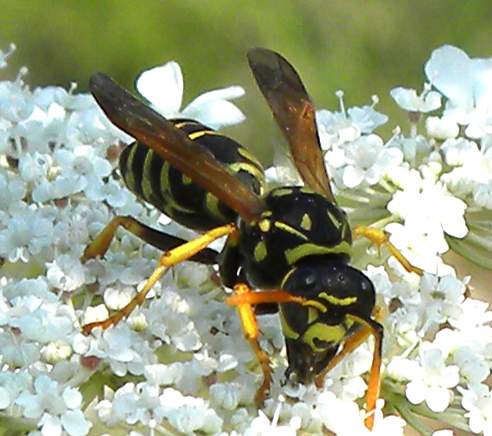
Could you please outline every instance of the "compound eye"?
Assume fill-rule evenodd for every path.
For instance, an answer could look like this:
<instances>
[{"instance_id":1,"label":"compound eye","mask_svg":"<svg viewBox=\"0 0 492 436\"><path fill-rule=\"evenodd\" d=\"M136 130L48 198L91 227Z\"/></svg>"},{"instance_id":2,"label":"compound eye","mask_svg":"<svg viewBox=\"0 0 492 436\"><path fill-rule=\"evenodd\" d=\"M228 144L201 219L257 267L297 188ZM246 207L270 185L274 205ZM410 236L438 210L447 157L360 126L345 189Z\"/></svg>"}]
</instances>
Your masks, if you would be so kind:
<instances>
[{"instance_id":1,"label":"compound eye","mask_svg":"<svg viewBox=\"0 0 492 436\"><path fill-rule=\"evenodd\" d=\"M302 267L296 275L297 282L299 286L303 288L304 291L308 291L312 289L316 286L317 281L317 277L316 270L310 267Z\"/></svg>"}]
</instances>

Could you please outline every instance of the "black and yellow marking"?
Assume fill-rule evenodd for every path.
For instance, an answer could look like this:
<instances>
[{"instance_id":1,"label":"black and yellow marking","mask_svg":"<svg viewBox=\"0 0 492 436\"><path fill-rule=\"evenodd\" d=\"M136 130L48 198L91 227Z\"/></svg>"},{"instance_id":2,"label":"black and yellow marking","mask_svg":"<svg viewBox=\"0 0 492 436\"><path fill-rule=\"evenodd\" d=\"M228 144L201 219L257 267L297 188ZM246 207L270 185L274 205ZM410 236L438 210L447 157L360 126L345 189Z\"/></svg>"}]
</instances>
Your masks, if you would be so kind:
<instances>
[{"instance_id":1,"label":"black and yellow marking","mask_svg":"<svg viewBox=\"0 0 492 436\"><path fill-rule=\"evenodd\" d=\"M135 142L127 147L120 155L120 171L125 182L130 190L140 197L185 226L198 230L208 230L235 220L236 213L223 204L217 197L198 186L187 176L180 172L145 145L139 142ZM265 182L263 168L256 158L250 159L251 154L235 141L193 120L174 120L174 125L185 132L191 140L197 142L204 147L219 161L243 182L249 186L251 190L259 194L263 192Z\"/></svg>"},{"instance_id":2,"label":"black and yellow marking","mask_svg":"<svg viewBox=\"0 0 492 436\"><path fill-rule=\"evenodd\" d=\"M256 315L279 310L289 360L286 376L295 375L297 381L307 383L314 379L318 385L324 375L348 353L359 345L371 334L376 338L366 398L368 416L364 422L370 430L373 425L373 412L379 392L383 328L374 318L375 292L373 284L364 274L348 265L351 255L352 233L344 211L336 205L325 166L315 119L315 109L297 72L281 55L259 47L248 52L248 60L256 80L289 144L292 158L305 186L275 188L264 196L265 177L262 166L253 154L233 140L192 119L167 120L136 99L105 75L96 73L91 79L91 91L99 104L115 125L136 138L136 142L125 149L120 156L120 171L128 187L138 196L185 226L205 233L193 241L185 241L150 228L130 217L116 216L86 249L82 257L84 261L105 253L120 226L164 251L157 267L136 297L124 308L106 320L84 326L85 333L96 327L106 328L118 322L144 301L146 295L168 268L190 258L207 264L218 263L221 279L226 286L234 288L235 294L225 300L237 307L244 334L255 354L263 372L263 381L255 396L258 406L262 403L271 383L271 372L268 355L260 348ZM421 270L412 266L390 242L383 231L367 227L355 228L354 236L365 236L378 246L385 245L408 271L422 274ZM205 247L220 236L228 236L221 254Z\"/></svg>"}]
</instances>

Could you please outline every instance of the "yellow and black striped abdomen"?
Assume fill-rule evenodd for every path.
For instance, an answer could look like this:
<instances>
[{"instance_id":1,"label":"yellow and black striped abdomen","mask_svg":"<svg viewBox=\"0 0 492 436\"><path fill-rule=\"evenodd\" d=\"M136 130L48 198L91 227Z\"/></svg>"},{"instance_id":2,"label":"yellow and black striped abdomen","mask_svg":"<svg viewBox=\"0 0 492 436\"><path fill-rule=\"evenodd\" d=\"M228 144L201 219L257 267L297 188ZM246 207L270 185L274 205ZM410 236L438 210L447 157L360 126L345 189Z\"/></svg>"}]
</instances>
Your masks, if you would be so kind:
<instances>
[{"instance_id":1,"label":"yellow and black striped abdomen","mask_svg":"<svg viewBox=\"0 0 492 436\"><path fill-rule=\"evenodd\" d=\"M220 202L217 198L194 183L186 176L172 166L144 144L135 141L122 151L119 163L121 174L128 188L139 197L151 204L174 220L187 227L197 230L205 230L234 221L237 217L236 213ZM187 133L190 139L197 142L211 152L215 158L239 178L257 194L262 194L264 189L264 174L262 166L251 153L234 140L192 120L177 119L172 121L176 127Z\"/></svg>"}]
</instances>

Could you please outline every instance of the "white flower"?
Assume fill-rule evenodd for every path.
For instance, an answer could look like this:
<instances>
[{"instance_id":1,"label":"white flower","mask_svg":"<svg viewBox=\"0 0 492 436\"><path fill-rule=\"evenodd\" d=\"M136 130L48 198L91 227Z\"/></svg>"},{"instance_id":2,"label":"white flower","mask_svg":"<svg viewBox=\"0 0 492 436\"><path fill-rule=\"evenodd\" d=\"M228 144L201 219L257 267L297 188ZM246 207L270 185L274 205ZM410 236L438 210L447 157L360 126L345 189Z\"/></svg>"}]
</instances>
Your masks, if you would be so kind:
<instances>
[{"instance_id":1,"label":"white flower","mask_svg":"<svg viewBox=\"0 0 492 436\"><path fill-rule=\"evenodd\" d=\"M122 377L129 373L136 375L143 374L145 366L154 362L155 358L148 343L140 339L140 335L129 328L127 323L122 322L113 328L100 332L94 331L95 337L89 337L83 338L78 336L75 350L87 357L93 356L103 359L107 359L113 372L119 376Z\"/></svg>"},{"instance_id":2,"label":"white flower","mask_svg":"<svg viewBox=\"0 0 492 436\"><path fill-rule=\"evenodd\" d=\"M398 87L391 90L390 94L399 106L405 110L411 112L419 112L426 113L438 109L441 105L441 95L434 91L430 91L430 86L424 86L424 89L421 95L417 95L416 90L402 87Z\"/></svg>"},{"instance_id":3,"label":"white flower","mask_svg":"<svg viewBox=\"0 0 492 436\"><path fill-rule=\"evenodd\" d=\"M342 177L343 183L349 189L354 188L360 185L364 182L369 185L374 185L382 178L391 167L397 166L403 161L403 155L401 151L395 148L389 148L385 147L381 138L376 135L372 134L360 138L345 147L345 155L347 164L344 168Z\"/></svg>"},{"instance_id":4,"label":"white flower","mask_svg":"<svg viewBox=\"0 0 492 436\"><path fill-rule=\"evenodd\" d=\"M452 120L448 117L436 117L430 116L426 118L426 129L428 135L437 139L444 140L457 137L459 133L459 127L457 123Z\"/></svg>"},{"instance_id":5,"label":"white flower","mask_svg":"<svg viewBox=\"0 0 492 436\"><path fill-rule=\"evenodd\" d=\"M435 412L443 412L448 406L451 400L452 396L450 389L455 387L459 382L459 368L454 365L447 366L445 362L445 357L439 349L433 348L431 344L424 343L419 350L420 364L421 366L411 374L411 379L406 388L406 395L410 402L414 404L419 404L425 401L428 407Z\"/></svg>"},{"instance_id":6,"label":"white flower","mask_svg":"<svg viewBox=\"0 0 492 436\"><path fill-rule=\"evenodd\" d=\"M460 49L449 45L445 45L433 51L432 55L424 68L429 82L441 92L448 100L444 116L448 117L467 127L465 132L468 137L479 138L492 131L492 108L490 103L492 95L492 59L472 59Z\"/></svg>"},{"instance_id":7,"label":"white flower","mask_svg":"<svg viewBox=\"0 0 492 436\"><path fill-rule=\"evenodd\" d=\"M213 403L227 410L236 410L239 404L241 397L241 386L236 383L216 383L210 387L210 393L211 399Z\"/></svg>"},{"instance_id":8,"label":"white flower","mask_svg":"<svg viewBox=\"0 0 492 436\"><path fill-rule=\"evenodd\" d=\"M448 173L443 175L441 179L449 188L453 192L463 198L472 193L475 202L480 206L489 208L492 207L490 201L490 185L492 181L492 150L489 137L484 137L480 148L475 142L465 140L461 138L447 140L443 145L442 150L447 164L455 167Z\"/></svg>"},{"instance_id":9,"label":"white flower","mask_svg":"<svg viewBox=\"0 0 492 436\"><path fill-rule=\"evenodd\" d=\"M0 255L6 258L13 263L19 261L27 262L34 256L40 255L49 257L53 232L53 226L52 217L45 217L45 213L49 210L40 210L33 207L19 209L8 223L8 227L0 231Z\"/></svg>"},{"instance_id":10,"label":"white flower","mask_svg":"<svg viewBox=\"0 0 492 436\"><path fill-rule=\"evenodd\" d=\"M101 192L103 188L103 178L109 176L112 170L110 163L105 159L99 157L93 147L81 145L71 150L63 149L55 151L54 156L54 163L57 167L57 170L60 174L51 182L45 180L33 190L33 195L36 201L43 202L58 198L61 198L83 190L90 199L96 201L102 201L105 195Z\"/></svg>"},{"instance_id":11,"label":"white flower","mask_svg":"<svg viewBox=\"0 0 492 436\"><path fill-rule=\"evenodd\" d=\"M464 408L468 411L465 415L469 420L470 430L474 433L482 433L487 436L492 435L492 393L488 387L484 384L480 384L468 389L457 387L463 396L462 403Z\"/></svg>"},{"instance_id":12,"label":"white flower","mask_svg":"<svg viewBox=\"0 0 492 436\"><path fill-rule=\"evenodd\" d=\"M367 429L363 423L364 413L359 408L355 402L351 401L338 399L332 392L326 392L318 396L316 407L324 425L336 434L341 436L358 435L381 435L403 435L404 420L395 416L383 417L380 409L374 411L375 415L375 422L372 432Z\"/></svg>"},{"instance_id":13,"label":"white flower","mask_svg":"<svg viewBox=\"0 0 492 436\"><path fill-rule=\"evenodd\" d=\"M26 185L21 179L8 177L8 173L4 174L0 173L0 210L7 211L12 208L12 209L16 209L18 205L26 195Z\"/></svg>"},{"instance_id":14,"label":"white flower","mask_svg":"<svg viewBox=\"0 0 492 436\"><path fill-rule=\"evenodd\" d=\"M367 106L350 108L347 112L345 110L342 91L338 91L337 94L340 104L340 112L333 112L323 109L316 111L316 121L321 145L323 149L329 149L334 146L357 140L363 134L370 134L378 127L387 121L387 116L375 111L374 107L379 100L375 95L373 98L373 105Z\"/></svg>"},{"instance_id":15,"label":"white flower","mask_svg":"<svg viewBox=\"0 0 492 436\"><path fill-rule=\"evenodd\" d=\"M396 192L387 207L390 212L406 220L413 218L420 221L424 224L427 219L428 226L441 227L443 232L458 238L463 238L468 232L464 218L464 213L466 209L466 204L461 200L451 195L441 183L426 179L422 179L421 182L414 185L407 185L404 190Z\"/></svg>"},{"instance_id":16,"label":"white flower","mask_svg":"<svg viewBox=\"0 0 492 436\"><path fill-rule=\"evenodd\" d=\"M180 66L176 62L172 61L160 66L145 71L137 78L136 85L138 92L148 100L158 112L169 118L182 117L195 119L210 127L215 128L242 122L245 118L241 111L229 101L245 94L243 88L236 86L210 91L199 96L181 111L183 91L183 79Z\"/></svg>"},{"instance_id":17,"label":"white flower","mask_svg":"<svg viewBox=\"0 0 492 436\"><path fill-rule=\"evenodd\" d=\"M429 321L438 324L445 322L450 317L459 313L459 306L464 300L464 295L466 287L464 283L451 275L447 275L440 278L434 275L424 274L421 279L420 287L422 299L422 309L424 310Z\"/></svg>"},{"instance_id":18,"label":"white flower","mask_svg":"<svg viewBox=\"0 0 492 436\"><path fill-rule=\"evenodd\" d=\"M376 128L384 124L388 121L388 117L383 114L378 112L374 109L375 105L379 102L379 98L376 96L372 96L373 103L370 107L366 105L361 107L356 106L348 109L347 111L348 117L353 123L359 127L362 134L369 134L373 132Z\"/></svg>"},{"instance_id":19,"label":"white flower","mask_svg":"<svg viewBox=\"0 0 492 436\"><path fill-rule=\"evenodd\" d=\"M268 418L260 409L258 415L251 423L249 428L245 431L245 436L267 436L271 435L278 436L295 436L300 427L301 421L299 417L293 417L288 425L278 425L278 422L281 411L281 404L280 402L271 421Z\"/></svg>"},{"instance_id":20,"label":"white flower","mask_svg":"<svg viewBox=\"0 0 492 436\"><path fill-rule=\"evenodd\" d=\"M56 288L65 291L73 291L81 287L85 282L85 271L79 260L67 255L60 255L53 263L47 263L48 270L46 275L50 284Z\"/></svg>"},{"instance_id":21,"label":"white flower","mask_svg":"<svg viewBox=\"0 0 492 436\"><path fill-rule=\"evenodd\" d=\"M211 409L209 409L204 399L184 396L177 390L170 388L165 388L159 398L160 405L155 409L156 415L164 417L168 419L170 424L180 432L189 434L200 430L204 432L216 433L222 429L223 420Z\"/></svg>"},{"instance_id":22,"label":"white flower","mask_svg":"<svg viewBox=\"0 0 492 436\"><path fill-rule=\"evenodd\" d=\"M81 407L82 397L77 389L69 387L64 389L56 382L45 375L41 375L34 381L34 393L23 392L17 399L15 403L22 407L24 416L28 418L40 418L38 424L41 428L42 434L60 434L64 429L69 435L82 436L87 434L92 425L79 409Z\"/></svg>"}]
</instances>

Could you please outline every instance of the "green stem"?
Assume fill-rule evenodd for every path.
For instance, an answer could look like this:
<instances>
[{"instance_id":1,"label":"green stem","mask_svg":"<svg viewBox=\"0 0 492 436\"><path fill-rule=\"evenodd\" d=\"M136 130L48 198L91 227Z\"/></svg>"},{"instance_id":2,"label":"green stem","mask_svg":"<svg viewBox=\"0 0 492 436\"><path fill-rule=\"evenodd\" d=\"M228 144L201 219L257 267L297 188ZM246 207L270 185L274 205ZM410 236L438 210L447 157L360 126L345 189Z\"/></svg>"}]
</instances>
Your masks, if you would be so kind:
<instances>
[{"instance_id":1,"label":"green stem","mask_svg":"<svg viewBox=\"0 0 492 436\"><path fill-rule=\"evenodd\" d=\"M388 392L387 393L385 389L384 397L388 403L391 403L391 405L406 422L420 434L424 436L430 436L432 432L423 422L413 415L411 408L408 407L408 402L403 395L392 392Z\"/></svg>"}]
</instances>

